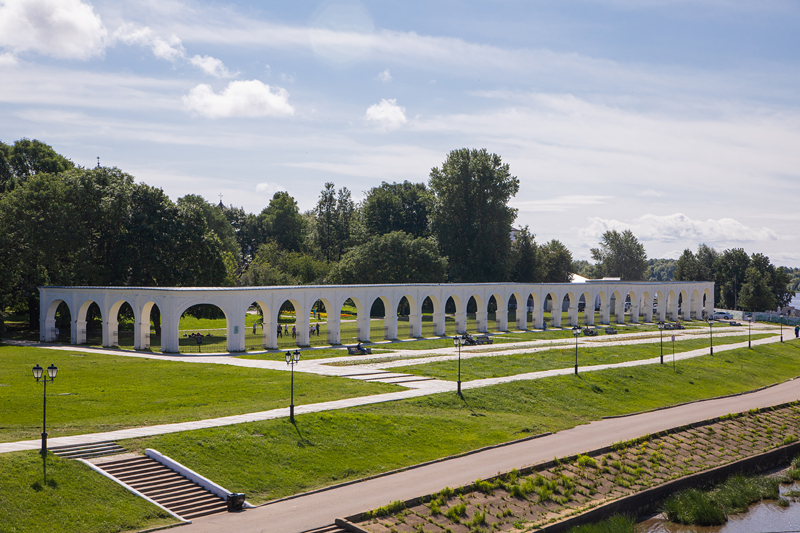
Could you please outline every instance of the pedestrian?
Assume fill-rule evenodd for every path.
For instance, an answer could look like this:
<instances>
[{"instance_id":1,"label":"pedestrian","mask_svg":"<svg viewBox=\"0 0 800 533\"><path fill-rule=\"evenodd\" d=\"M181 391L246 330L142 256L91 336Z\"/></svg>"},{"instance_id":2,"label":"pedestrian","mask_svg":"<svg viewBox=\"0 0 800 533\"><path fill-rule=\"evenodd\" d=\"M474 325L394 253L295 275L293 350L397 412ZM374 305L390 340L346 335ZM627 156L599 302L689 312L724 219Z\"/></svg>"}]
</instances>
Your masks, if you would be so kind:
<instances>
[{"instance_id":1,"label":"pedestrian","mask_svg":"<svg viewBox=\"0 0 800 533\"><path fill-rule=\"evenodd\" d=\"M800 337L800 325L796 325L794 329L796 338Z\"/></svg>"},{"instance_id":2,"label":"pedestrian","mask_svg":"<svg viewBox=\"0 0 800 533\"><path fill-rule=\"evenodd\" d=\"M282 328L278 323L277 330L277 336L278 338L282 338Z\"/></svg>"},{"instance_id":3,"label":"pedestrian","mask_svg":"<svg viewBox=\"0 0 800 533\"><path fill-rule=\"evenodd\" d=\"M256 334L257 324L255 321L253 324L253 329L252 333L255 335Z\"/></svg>"},{"instance_id":4,"label":"pedestrian","mask_svg":"<svg viewBox=\"0 0 800 533\"><path fill-rule=\"evenodd\" d=\"M288 337L289 334L288 325L285 325L284 328L284 335Z\"/></svg>"},{"instance_id":5,"label":"pedestrian","mask_svg":"<svg viewBox=\"0 0 800 533\"><path fill-rule=\"evenodd\" d=\"M316 331L316 336L319 336L319 329L320 331L319 323L317 323L315 327Z\"/></svg>"},{"instance_id":6,"label":"pedestrian","mask_svg":"<svg viewBox=\"0 0 800 533\"><path fill-rule=\"evenodd\" d=\"M296 326L293 326L292 329L292 338L295 339L296 339Z\"/></svg>"}]
</instances>

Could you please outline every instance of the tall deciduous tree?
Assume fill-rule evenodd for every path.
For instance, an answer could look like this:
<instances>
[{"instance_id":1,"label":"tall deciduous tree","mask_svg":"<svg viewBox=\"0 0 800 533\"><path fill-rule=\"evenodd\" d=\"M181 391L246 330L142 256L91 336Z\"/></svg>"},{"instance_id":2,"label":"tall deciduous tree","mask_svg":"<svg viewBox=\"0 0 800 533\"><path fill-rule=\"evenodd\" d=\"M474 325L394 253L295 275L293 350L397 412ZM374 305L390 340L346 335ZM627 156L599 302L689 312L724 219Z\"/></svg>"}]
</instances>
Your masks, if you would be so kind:
<instances>
[{"instance_id":1,"label":"tall deciduous tree","mask_svg":"<svg viewBox=\"0 0 800 533\"><path fill-rule=\"evenodd\" d=\"M446 280L447 261L439 255L436 242L429 238L416 238L404 232L397 231L386 234L375 236L364 244L354 247L345 254L340 262L331 270L330 277L332 282L345 284L366 283L439 283Z\"/></svg>"},{"instance_id":2,"label":"tall deciduous tree","mask_svg":"<svg viewBox=\"0 0 800 533\"><path fill-rule=\"evenodd\" d=\"M361 206L361 212L367 233L374 235L380 235L396 231L403 231L415 237L426 237L429 233L429 215L432 197L424 183L413 183L406 181L402 183L390 183L383 182L379 187L375 187L369 190Z\"/></svg>"},{"instance_id":3,"label":"tall deciduous tree","mask_svg":"<svg viewBox=\"0 0 800 533\"><path fill-rule=\"evenodd\" d=\"M267 208L262 211L261 216L265 234L276 242L282 250L293 252L300 252L305 238L305 221L300 213L295 199L283 190L274 194Z\"/></svg>"},{"instance_id":4,"label":"tall deciduous tree","mask_svg":"<svg viewBox=\"0 0 800 533\"><path fill-rule=\"evenodd\" d=\"M451 151L441 168L433 168L430 173L429 186L435 196L432 215L432 229L438 240L441 254L447 257L450 265L449 279L459 282L478 282L501 281L507 277L510 264L511 242L510 238L511 226L516 216L516 210L508 206L508 201L519 191L519 180L510 174L508 165L502 163L500 156L490 153L485 149L465 149Z\"/></svg>"},{"instance_id":5,"label":"tall deciduous tree","mask_svg":"<svg viewBox=\"0 0 800 533\"><path fill-rule=\"evenodd\" d=\"M516 234L516 238L512 245L511 260L510 281L517 282L534 282L539 281L542 277L542 267L540 255L535 239L535 235L530 232L527 225Z\"/></svg>"},{"instance_id":6,"label":"tall deciduous tree","mask_svg":"<svg viewBox=\"0 0 800 533\"><path fill-rule=\"evenodd\" d=\"M777 307L777 302L770 285L771 280L769 275L762 271L754 265L752 265L746 269L744 281L739 294L738 303L744 309L750 311L759 311L772 310Z\"/></svg>"},{"instance_id":7,"label":"tall deciduous tree","mask_svg":"<svg viewBox=\"0 0 800 533\"><path fill-rule=\"evenodd\" d=\"M539 247L539 251L542 265L542 276L541 281L547 283L556 283L569 282L572 278L571 273L573 266L573 258L571 253L567 247L559 241L555 239Z\"/></svg>"},{"instance_id":8,"label":"tall deciduous tree","mask_svg":"<svg viewBox=\"0 0 800 533\"><path fill-rule=\"evenodd\" d=\"M644 247L630 230L626 230L621 233L610 229L603 234L599 248L591 248L591 255L604 276L619 277L624 280L638 281L645 279L648 266L647 257Z\"/></svg>"},{"instance_id":9,"label":"tall deciduous tree","mask_svg":"<svg viewBox=\"0 0 800 533\"><path fill-rule=\"evenodd\" d=\"M71 161L57 153L52 147L37 140L22 139L9 146L0 141L0 194L9 191L33 175L41 173L59 173L76 167Z\"/></svg>"},{"instance_id":10,"label":"tall deciduous tree","mask_svg":"<svg viewBox=\"0 0 800 533\"><path fill-rule=\"evenodd\" d=\"M733 309L738 307L738 292L744 283L747 269L750 265L750 259L744 249L738 248L725 250L722 254L718 256L714 262L714 269L716 273L716 286L718 290L719 297L718 302L721 307L729 309Z\"/></svg>"}]
</instances>

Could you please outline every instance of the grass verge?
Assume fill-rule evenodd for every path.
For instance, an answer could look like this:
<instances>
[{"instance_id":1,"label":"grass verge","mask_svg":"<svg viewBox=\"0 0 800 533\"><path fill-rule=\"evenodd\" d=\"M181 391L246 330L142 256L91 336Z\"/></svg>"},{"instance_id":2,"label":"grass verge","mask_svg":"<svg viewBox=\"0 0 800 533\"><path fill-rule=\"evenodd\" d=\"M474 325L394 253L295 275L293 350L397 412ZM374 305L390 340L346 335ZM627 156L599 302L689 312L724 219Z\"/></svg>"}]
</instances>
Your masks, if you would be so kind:
<instances>
[{"instance_id":1,"label":"grass verge","mask_svg":"<svg viewBox=\"0 0 800 533\"><path fill-rule=\"evenodd\" d=\"M117 484L99 475L80 462L60 458L50 454L47 460L47 486L43 481L41 456L36 452L16 452L0 455L0 530L9 533L71 533L79 531L83 533L107 533L145 529L179 522L163 510L135 496Z\"/></svg>"},{"instance_id":2,"label":"grass verge","mask_svg":"<svg viewBox=\"0 0 800 533\"><path fill-rule=\"evenodd\" d=\"M573 346L569 348L557 349L549 349L533 353L488 357L472 358L461 362L461 381L508 376L537 371L572 367L575 362L575 350ZM578 350L578 362L580 366L611 364L657 357L661 354L660 344L656 343L609 346L580 346ZM393 371L453 381L458 379L458 360L448 360L392 368ZM708 339L701 339L680 340L675 343L675 353L679 353L709 347ZM714 341L715 346L739 343L747 340L747 335L742 336L720 337ZM671 343L667 342L664 346L665 363L669 361L672 350ZM774 334L753 335L752 340L774 336ZM720 352L719 357L728 358L728 352Z\"/></svg>"},{"instance_id":3,"label":"grass verge","mask_svg":"<svg viewBox=\"0 0 800 533\"><path fill-rule=\"evenodd\" d=\"M792 342L726 352L724 357L703 356L683 363L676 374L671 367L653 365L510 383L466 391L463 400L454 394L438 394L414 399L327 412L299 415L295 426L281 419L132 440L123 444L134 449L155 448L235 492L247 492L249 501L260 502L371 475L547 431L555 432L610 415L619 415L700 399L741 392L797 376L800 359L800 343Z\"/></svg>"},{"instance_id":4,"label":"grass verge","mask_svg":"<svg viewBox=\"0 0 800 533\"><path fill-rule=\"evenodd\" d=\"M96 354L0 345L0 442L38 438L41 432L42 386L34 381L31 370L37 362L46 367L54 363L59 369L57 379L47 387L48 405L48 432L51 438L75 434L100 432L125 428L187 421L268 410L289 405L290 377L288 372L220 365L146 359L105 354ZM295 405L403 390L398 386L305 374L295 376Z\"/></svg>"}]
</instances>

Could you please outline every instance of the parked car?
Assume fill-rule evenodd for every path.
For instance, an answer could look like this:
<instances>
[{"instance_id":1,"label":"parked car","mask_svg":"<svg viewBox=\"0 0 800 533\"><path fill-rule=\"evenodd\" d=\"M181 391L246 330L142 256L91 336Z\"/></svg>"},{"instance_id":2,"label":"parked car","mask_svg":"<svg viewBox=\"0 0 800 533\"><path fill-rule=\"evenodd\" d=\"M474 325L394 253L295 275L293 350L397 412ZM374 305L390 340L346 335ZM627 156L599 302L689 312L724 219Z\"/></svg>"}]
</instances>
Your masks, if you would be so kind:
<instances>
[{"instance_id":1,"label":"parked car","mask_svg":"<svg viewBox=\"0 0 800 533\"><path fill-rule=\"evenodd\" d=\"M722 311L715 311L713 315L714 320L719 320L723 319L728 320L732 320L732 315L726 312Z\"/></svg>"}]
</instances>

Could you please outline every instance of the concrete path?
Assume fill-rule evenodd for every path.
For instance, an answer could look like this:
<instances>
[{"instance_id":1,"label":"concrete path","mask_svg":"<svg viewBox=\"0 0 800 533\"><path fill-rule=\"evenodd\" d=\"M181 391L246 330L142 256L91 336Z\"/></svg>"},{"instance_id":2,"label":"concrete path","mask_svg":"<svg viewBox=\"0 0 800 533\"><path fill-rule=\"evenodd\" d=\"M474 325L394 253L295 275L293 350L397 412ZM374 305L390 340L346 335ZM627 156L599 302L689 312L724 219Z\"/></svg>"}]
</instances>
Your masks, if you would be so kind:
<instances>
[{"instance_id":1,"label":"concrete path","mask_svg":"<svg viewBox=\"0 0 800 533\"><path fill-rule=\"evenodd\" d=\"M621 441L722 415L794 401L800 398L800 380L795 380L757 392L740 396L694 403L668 409L622 418L602 420L544 437L501 447L354 484L274 503L235 514L220 514L198 520L179 529L180 533L215 533L221 531L235 531L239 533L298 533L329 524L336 518L375 508L396 500L404 500L438 491L446 486L456 487L515 468L521 468L559 457L590 451Z\"/></svg>"},{"instance_id":2,"label":"concrete path","mask_svg":"<svg viewBox=\"0 0 800 533\"><path fill-rule=\"evenodd\" d=\"M289 416L288 407L266 411L202 420L135 428L97 433L47 439L50 446L81 444L149 436L279 418ZM430 379L403 383L407 390L320 403L294 406L296 415L399 400L445 392L456 392L456 382ZM109 353L134 357L142 357L183 361L225 364L238 364L260 368L276 368L285 369L285 363L272 361L241 359L233 357L204 356L200 357L166 356L123 351L105 350L77 347L52 346L53 349ZM571 374L574 370L570 367L495 378L480 379L462 383L462 389L466 390L522 380L529 380ZM330 368L343 369L351 374L334 374L353 379L370 379L376 382L375 375L382 375L377 368L365 374L357 367L329 367L318 362L323 360L310 360L305 368L307 372L327 374ZM658 358L618 363L580 367L580 372L589 372L607 369L655 364L659 362ZM40 440L0 443L0 453L39 449L41 444ZM676 354L676 360L683 360L708 354L708 348ZM745 347L747 342L715 347L715 353ZM753 344L767 344L781 341L778 336L753 341ZM385 373L386 382L400 381L404 375Z\"/></svg>"}]
</instances>

